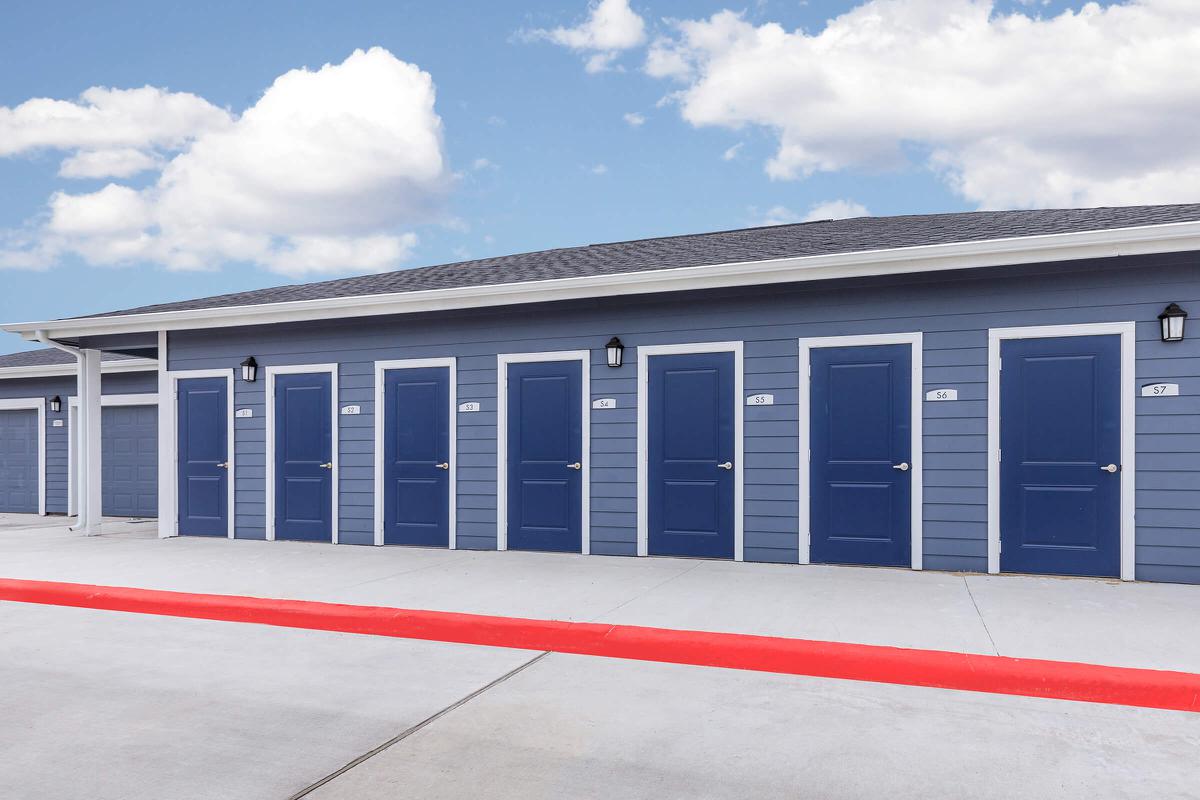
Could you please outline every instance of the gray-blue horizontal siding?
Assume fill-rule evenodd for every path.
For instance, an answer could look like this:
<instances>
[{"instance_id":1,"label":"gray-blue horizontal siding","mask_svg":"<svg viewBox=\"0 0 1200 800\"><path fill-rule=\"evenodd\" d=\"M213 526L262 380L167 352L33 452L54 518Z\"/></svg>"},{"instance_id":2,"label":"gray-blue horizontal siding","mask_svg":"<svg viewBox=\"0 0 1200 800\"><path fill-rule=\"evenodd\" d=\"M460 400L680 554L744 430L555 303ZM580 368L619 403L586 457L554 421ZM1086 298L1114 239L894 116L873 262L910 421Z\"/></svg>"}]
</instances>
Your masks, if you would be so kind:
<instances>
[{"instance_id":1,"label":"gray-blue horizontal siding","mask_svg":"<svg viewBox=\"0 0 1200 800\"><path fill-rule=\"evenodd\" d=\"M792 562L797 558L798 475L796 339L803 337L924 331L924 388L955 387L959 401L924 404L925 566L971 571L986 569L986 428L987 330L993 327L1136 320L1138 381L1178 380L1184 396L1138 400L1138 577L1148 579L1200 581L1200 536L1189 512L1200 491L1200 336L1173 345L1159 342L1155 316L1168 301L1200 307L1200 285L1190 255L1025 268L1003 272L835 282L716 293L617 298L588 303L171 334L171 369L233 367L251 353L263 364L340 363L342 372L340 402L363 405L362 417L342 417L340 514L344 541L370 541L373 458L371 373L376 359L458 356L460 402L479 400L481 412L459 415L458 536L461 547L495 547L496 354L508 352L592 349L592 397L618 397L618 409L592 412L592 540L596 553L633 554L636 540L636 345L736 340L745 342L745 393L775 393L775 406L745 408L745 556L752 560ZM262 435L260 411L250 420L238 420L238 535L256 535L263 527ZM603 365L602 344L615 333L627 344L626 366L615 370ZM262 384L239 384L238 404L262 403Z\"/></svg>"},{"instance_id":2,"label":"gray-blue horizontal siding","mask_svg":"<svg viewBox=\"0 0 1200 800\"><path fill-rule=\"evenodd\" d=\"M45 417L45 462L43 466L46 494L46 513L65 514L67 510L68 440L66 423L67 415L65 398L74 394L75 380L73 376L54 376L34 378L0 380L0 399L35 398L47 401ZM64 398L63 410L57 414L50 411L47 400L57 395ZM62 420L62 427L53 427L54 420Z\"/></svg>"},{"instance_id":3,"label":"gray-blue horizontal siding","mask_svg":"<svg viewBox=\"0 0 1200 800\"><path fill-rule=\"evenodd\" d=\"M32 378L0 379L0 399L29 398L43 398L46 402L46 457L44 468L46 487L46 512L53 514L65 514L67 510L69 451L68 415L66 398L76 394L76 380L73 374ZM103 394L125 394L157 391L157 372L143 372L102 375L101 384ZM62 410L57 414L50 411L48 401L56 395L64 399ZM59 428L52 425L57 419L63 423Z\"/></svg>"}]
</instances>

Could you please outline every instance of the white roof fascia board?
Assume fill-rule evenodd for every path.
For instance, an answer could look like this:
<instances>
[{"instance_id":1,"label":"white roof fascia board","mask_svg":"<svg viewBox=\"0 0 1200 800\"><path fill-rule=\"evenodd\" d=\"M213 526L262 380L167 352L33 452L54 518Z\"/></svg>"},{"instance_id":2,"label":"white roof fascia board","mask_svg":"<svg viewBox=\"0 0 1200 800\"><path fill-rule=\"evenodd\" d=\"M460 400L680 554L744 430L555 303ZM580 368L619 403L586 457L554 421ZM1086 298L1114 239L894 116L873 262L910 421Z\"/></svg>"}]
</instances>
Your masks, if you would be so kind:
<instances>
[{"instance_id":1,"label":"white roof fascia board","mask_svg":"<svg viewBox=\"0 0 1200 800\"><path fill-rule=\"evenodd\" d=\"M40 329L53 338L163 330L201 329L489 307L596 297L619 287L622 294L640 294L956 270L1109 257L1155 254L1200 250L1200 221L1112 229L742 262L511 283L210 308L7 324L0 328L30 338Z\"/></svg>"}]
</instances>

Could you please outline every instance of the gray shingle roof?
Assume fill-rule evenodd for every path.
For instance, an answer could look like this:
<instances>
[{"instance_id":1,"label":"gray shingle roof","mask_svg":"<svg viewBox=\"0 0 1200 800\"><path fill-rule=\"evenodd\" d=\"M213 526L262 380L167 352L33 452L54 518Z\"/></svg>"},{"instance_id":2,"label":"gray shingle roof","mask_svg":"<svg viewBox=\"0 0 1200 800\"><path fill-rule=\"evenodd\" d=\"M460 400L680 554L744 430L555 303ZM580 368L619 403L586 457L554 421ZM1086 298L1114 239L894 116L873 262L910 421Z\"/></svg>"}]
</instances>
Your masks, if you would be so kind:
<instances>
[{"instance_id":1,"label":"gray shingle roof","mask_svg":"<svg viewBox=\"0 0 1200 800\"><path fill-rule=\"evenodd\" d=\"M781 258L835 254L895 248L1099 230L1200 220L1200 204L1080 209L996 211L842 219L572 247L410 269L314 283L278 287L140 307L90 316L97 317L156 312L208 309L320 299L506 284L575 277L607 275Z\"/></svg>"},{"instance_id":2,"label":"gray shingle roof","mask_svg":"<svg viewBox=\"0 0 1200 800\"><path fill-rule=\"evenodd\" d=\"M54 348L44 348L13 353L0 356L0 369L16 367L68 365L73 365L76 360L74 356L64 351ZM129 360L135 357L116 353L104 352L101 357L102 362Z\"/></svg>"}]
</instances>

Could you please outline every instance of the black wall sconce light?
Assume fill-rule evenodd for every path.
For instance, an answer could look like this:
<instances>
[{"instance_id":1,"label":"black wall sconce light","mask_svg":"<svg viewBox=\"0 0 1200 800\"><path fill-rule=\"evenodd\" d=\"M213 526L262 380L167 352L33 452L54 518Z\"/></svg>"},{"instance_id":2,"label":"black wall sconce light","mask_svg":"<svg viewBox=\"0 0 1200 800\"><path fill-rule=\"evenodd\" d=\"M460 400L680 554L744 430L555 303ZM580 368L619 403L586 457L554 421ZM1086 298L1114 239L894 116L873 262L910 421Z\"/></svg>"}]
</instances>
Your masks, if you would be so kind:
<instances>
[{"instance_id":1,"label":"black wall sconce light","mask_svg":"<svg viewBox=\"0 0 1200 800\"><path fill-rule=\"evenodd\" d=\"M57 395L50 399L49 403L50 411L54 413L60 412L62 407L62 401L60 396Z\"/></svg>"},{"instance_id":2,"label":"black wall sconce light","mask_svg":"<svg viewBox=\"0 0 1200 800\"><path fill-rule=\"evenodd\" d=\"M1181 341L1184 337L1185 321L1188 315L1178 304L1171 302L1158 317L1161 328L1161 338L1163 342Z\"/></svg>"},{"instance_id":3,"label":"black wall sconce light","mask_svg":"<svg viewBox=\"0 0 1200 800\"><path fill-rule=\"evenodd\" d=\"M249 356L246 360L241 363L241 372L243 382L252 383L257 379L258 366L257 362L253 356Z\"/></svg>"},{"instance_id":4,"label":"black wall sconce light","mask_svg":"<svg viewBox=\"0 0 1200 800\"><path fill-rule=\"evenodd\" d=\"M609 367L615 368L622 367L624 346L617 336L613 336L606 345L607 357L607 362Z\"/></svg>"}]
</instances>

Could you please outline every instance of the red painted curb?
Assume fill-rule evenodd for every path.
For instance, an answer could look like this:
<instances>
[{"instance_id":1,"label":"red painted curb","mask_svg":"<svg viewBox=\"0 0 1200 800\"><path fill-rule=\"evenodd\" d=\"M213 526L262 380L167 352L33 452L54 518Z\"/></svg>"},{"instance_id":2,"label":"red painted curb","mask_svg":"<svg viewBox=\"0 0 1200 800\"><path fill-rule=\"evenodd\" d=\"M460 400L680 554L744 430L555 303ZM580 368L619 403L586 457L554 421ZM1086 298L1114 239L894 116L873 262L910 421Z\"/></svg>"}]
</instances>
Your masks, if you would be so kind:
<instances>
[{"instance_id":1,"label":"red painted curb","mask_svg":"<svg viewBox=\"0 0 1200 800\"><path fill-rule=\"evenodd\" d=\"M589 623L542 620L281 599L271 599L0 578L0 600L468 644L927 687L1186 711L1200 713L1200 674L1066 662L762 636Z\"/></svg>"}]
</instances>

